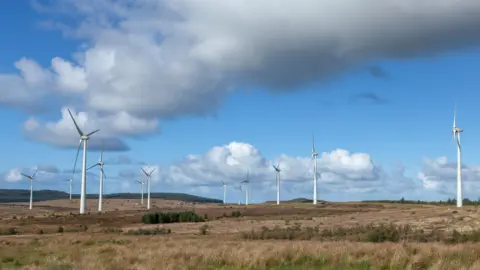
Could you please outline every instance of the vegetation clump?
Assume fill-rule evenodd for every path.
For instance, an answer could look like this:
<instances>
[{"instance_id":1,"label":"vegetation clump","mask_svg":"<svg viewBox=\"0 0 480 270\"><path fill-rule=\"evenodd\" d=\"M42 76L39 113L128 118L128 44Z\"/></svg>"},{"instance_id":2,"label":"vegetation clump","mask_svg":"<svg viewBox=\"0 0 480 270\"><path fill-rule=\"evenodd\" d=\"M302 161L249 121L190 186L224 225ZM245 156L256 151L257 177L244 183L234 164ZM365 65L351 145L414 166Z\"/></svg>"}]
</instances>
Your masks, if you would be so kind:
<instances>
[{"instance_id":1,"label":"vegetation clump","mask_svg":"<svg viewBox=\"0 0 480 270\"><path fill-rule=\"evenodd\" d=\"M145 229L139 228L141 229L134 230L130 230L125 234L132 235L162 235L169 234L171 233L171 229L165 228L161 228Z\"/></svg>"},{"instance_id":2,"label":"vegetation clump","mask_svg":"<svg viewBox=\"0 0 480 270\"><path fill-rule=\"evenodd\" d=\"M239 211L232 211L231 216L232 217L241 217L242 215L243 214Z\"/></svg>"},{"instance_id":3,"label":"vegetation clump","mask_svg":"<svg viewBox=\"0 0 480 270\"><path fill-rule=\"evenodd\" d=\"M163 212L147 213L142 216L142 223L147 224L164 224L168 223L191 222L203 222L206 220L197 214L193 211L186 211L184 212Z\"/></svg>"},{"instance_id":4,"label":"vegetation clump","mask_svg":"<svg viewBox=\"0 0 480 270\"><path fill-rule=\"evenodd\" d=\"M0 230L0 235L14 235L19 234L18 230L16 228L12 227L11 228L7 228L7 229Z\"/></svg>"},{"instance_id":5,"label":"vegetation clump","mask_svg":"<svg viewBox=\"0 0 480 270\"><path fill-rule=\"evenodd\" d=\"M438 230L426 231L419 229L414 229L407 225L384 224L376 225L372 224L366 225L359 225L347 228L342 227L326 228L322 230L317 227L303 227L298 224L283 228L278 226L271 228L263 227L259 230L254 230L242 233L242 239L257 240L279 239L288 240L310 240L333 241L341 241L346 240L358 242L371 242L375 243L390 242L417 242L421 243L434 242L441 242L453 244L472 242L480 242L480 230L463 233L456 231L449 233Z\"/></svg>"}]
</instances>

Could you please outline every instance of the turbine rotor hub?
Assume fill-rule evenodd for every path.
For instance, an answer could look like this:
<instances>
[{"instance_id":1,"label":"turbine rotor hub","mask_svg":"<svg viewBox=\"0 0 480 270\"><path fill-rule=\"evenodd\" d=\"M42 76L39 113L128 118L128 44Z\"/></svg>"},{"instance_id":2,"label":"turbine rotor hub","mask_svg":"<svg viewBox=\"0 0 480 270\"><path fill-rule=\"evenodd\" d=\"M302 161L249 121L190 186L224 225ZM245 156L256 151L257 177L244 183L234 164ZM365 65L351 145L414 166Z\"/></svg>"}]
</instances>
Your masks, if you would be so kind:
<instances>
[{"instance_id":1,"label":"turbine rotor hub","mask_svg":"<svg viewBox=\"0 0 480 270\"><path fill-rule=\"evenodd\" d=\"M83 136L80 136L80 139L85 141L89 139L89 136L85 135L81 135Z\"/></svg>"}]
</instances>

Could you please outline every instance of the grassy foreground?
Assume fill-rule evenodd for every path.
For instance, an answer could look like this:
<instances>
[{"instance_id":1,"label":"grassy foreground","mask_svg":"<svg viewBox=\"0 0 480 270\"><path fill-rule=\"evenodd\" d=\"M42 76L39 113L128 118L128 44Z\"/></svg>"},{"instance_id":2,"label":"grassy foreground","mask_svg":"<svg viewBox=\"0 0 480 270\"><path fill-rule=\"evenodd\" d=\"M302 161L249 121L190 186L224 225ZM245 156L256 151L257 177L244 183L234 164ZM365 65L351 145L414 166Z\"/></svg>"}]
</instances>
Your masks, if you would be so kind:
<instances>
[{"instance_id":1,"label":"grassy foreground","mask_svg":"<svg viewBox=\"0 0 480 270\"><path fill-rule=\"evenodd\" d=\"M0 238L0 269L71 269L94 270L109 269L113 270L132 269L266 269L421 269L480 269L480 246L474 244L448 245L437 243L414 244L396 243L363 243L342 241L336 242L304 241L270 240L253 241L249 240L225 239L214 235L184 237L171 235L153 236L138 236L115 234L66 234L62 235L45 235L37 237L32 236Z\"/></svg>"}]
</instances>

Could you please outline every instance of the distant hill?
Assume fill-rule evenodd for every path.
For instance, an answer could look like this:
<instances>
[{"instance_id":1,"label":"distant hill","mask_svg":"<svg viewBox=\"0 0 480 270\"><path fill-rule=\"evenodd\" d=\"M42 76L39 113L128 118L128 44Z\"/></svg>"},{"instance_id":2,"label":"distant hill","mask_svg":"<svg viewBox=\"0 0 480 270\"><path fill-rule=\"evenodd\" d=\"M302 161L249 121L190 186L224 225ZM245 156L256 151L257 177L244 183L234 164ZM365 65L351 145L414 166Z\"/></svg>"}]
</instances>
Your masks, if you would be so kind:
<instances>
[{"instance_id":1,"label":"distant hill","mask_svg":"<svg viewBox=\"0 0 480 270\"><path fill-rule=\"evenodd\" d=\"M312 199L302 198L294 198L296 199L280 201L282 203L313 203L313 201ZM266 203L276 203L276 199L275 201L266 201ZM318 200L319 203L323 203L327 201L322 200Z\"/></svg>"},{"instance_id":2,"label":"distant hill","mask_svg":"<svg viewBox=\"0 0 480 270\"><path fill-rule=\"evenodd\" d=\"M183 193L151 193L151 198L156 199L176 200L188 202L207 203L222 203L222 200L202 197ZM23 202L28 202L30 194L29 190L13 189L0 189L0 203ZM54 190L35 190L33 196L33 201L39 202L40 201L63 199L69 199L69 194L65 192ZM103 198L122 199L137 199L142 195L138 193L115 193L113 194L104 194ZM98 194L87 194L87 198L91 199L98 198ZM72 194L72 198L80 198L80 194ZM144 194L145 198L146 200L146 194Z\"/></svg>"}]
</instances>

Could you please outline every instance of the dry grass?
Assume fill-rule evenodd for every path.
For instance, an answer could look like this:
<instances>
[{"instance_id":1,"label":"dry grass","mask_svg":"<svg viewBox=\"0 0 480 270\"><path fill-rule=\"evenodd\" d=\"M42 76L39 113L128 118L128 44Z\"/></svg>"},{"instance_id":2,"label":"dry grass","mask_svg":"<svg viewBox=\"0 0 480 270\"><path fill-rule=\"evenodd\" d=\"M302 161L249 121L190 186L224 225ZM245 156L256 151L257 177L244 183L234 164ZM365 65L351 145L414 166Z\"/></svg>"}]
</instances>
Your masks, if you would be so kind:
<instances>
[{"instance_id":1,"label":"dry grass","mask_svg":"<svg viewBox=\"0 0 480 270\"><path fill-rule=\"evenodd\" d=\"M78 204L67 201L59 201L36 203L33 211L23 208L0 206L0 231L5 233L0 238L0 268L49 269L213 269L480 269L480 246L473 244L449 245L436 242L426 244L410 243L363 243L356 241L369 233L361 230L358 237L333 237L323 234L324 230L341 226L345 228L364 228L368 224L391 224L396 227L408 224L412 231L422 230L426 233L440 231L446 235L455 230L466 233L480 229L480 211L471 205L460 210L446 206L385 204L375 203L340 203L314 206L309 204L261 205L252 205L248 207L208 205L185 205L172 201L155 200L156 211L174 211L193 210L201 216L208 216L208 222L179 224L147 225L141 223L141 218L145 211L133 200L108 200L105 213L99 214L92 211L89 215L81 216L75 215ZM260 231L264 227L274 230L268 237L245 237L246 233ZM303 229L292 232L291 228L315 228L319 232L306 237ZM285 230L292 235L288 240L271 240L283 238ZM95 200L89 200L88 205L94 207ZM58 233L60 225L65 233Z\"/></svg>"},{"instance_id":2,"label":"dry grass","mask_svg":"<svg viewBox=\"0 0 480 270\"><path fill-rule=\"evenodd\" d=\"M106 269L118 270L127 269L403 269L480 269L480 247L476 245L467 245L447 246L439 244L377 244L342 242L270 241L248 241L213 239L207 236L201 237L193 236L188 239L165 236L107 236L72 235L60 237L23 238L0 241L0 261L2 268L15 267L26 269L93 269L97 270Z\"/></svg>"}]
</instances>

